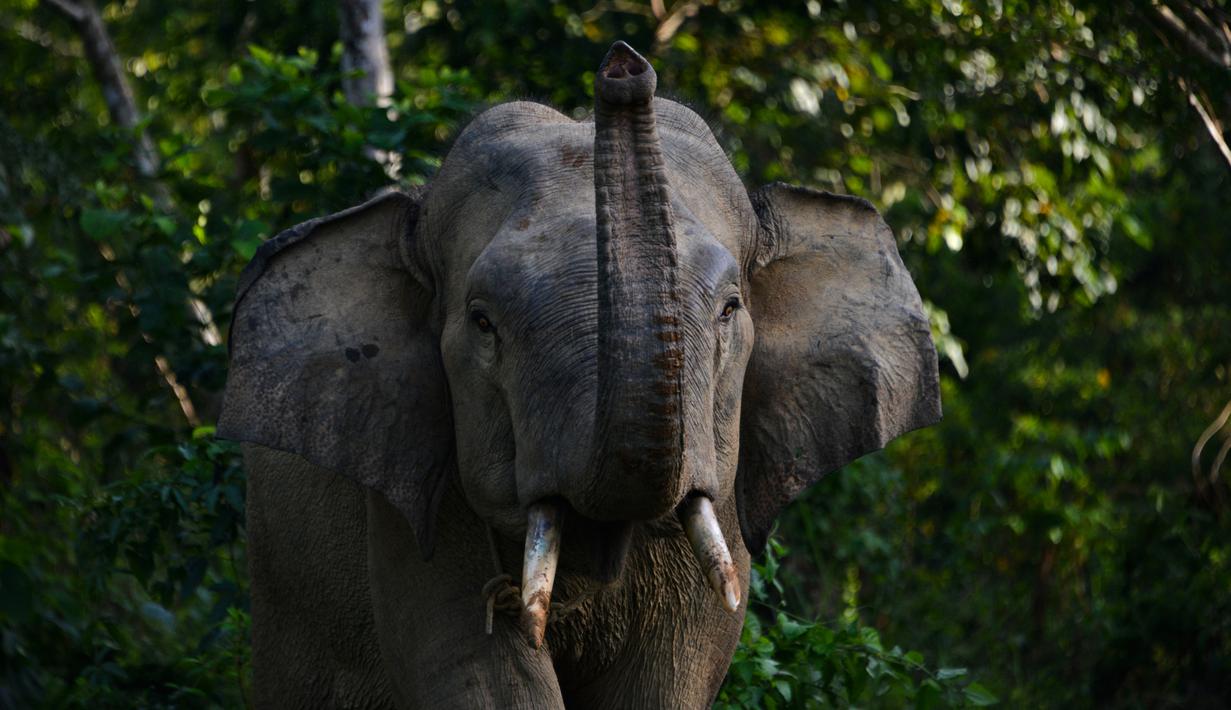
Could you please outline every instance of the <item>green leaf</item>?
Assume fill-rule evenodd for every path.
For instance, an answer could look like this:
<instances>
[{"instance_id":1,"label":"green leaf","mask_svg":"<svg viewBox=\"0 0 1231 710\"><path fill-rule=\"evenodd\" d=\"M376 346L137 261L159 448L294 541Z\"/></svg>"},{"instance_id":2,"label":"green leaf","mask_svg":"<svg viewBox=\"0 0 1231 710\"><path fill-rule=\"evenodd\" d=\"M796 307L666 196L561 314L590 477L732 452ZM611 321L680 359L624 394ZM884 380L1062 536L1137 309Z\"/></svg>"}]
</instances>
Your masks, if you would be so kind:
<instances>
[{"instance_id":1,"label":"green leaf","mask_svg":"<svg viewBox=\"0 0 1231 710\"><path fill-rule=\"evenodd\" d=\"M884 81L889 81L892 77L892 72L889 66L879 54L872 53L869 58L874 71L878 78Z\"/></svg>"},{"instance_id":2,"label":"green leaf","mask_svg":"<svg viewBox=\"0 0 1231 710\"><path fill-rule=\"evenodd\" d=\"M150 218L155 227L166 236L170 237L174 235L176 228L176 223L174 219L170 217L160 215Z\"/></svg>"},{"instance_id":3,"label":"green leaf","mask_svg":"<svg viewBox=\"0 0 1231 710\"><path fill-rule=\"evenodd\" d=\"M966 698L970 703L976 706L982 707L994 705L999 703L999 699L986 688L978 682L972 682L963 691Z\"/></svg>"},{"instance_id":4,"label":"green leaf","mask_svg":"<svg viewBox=\"0 0 1231 710\"><path fill-rule=\"evenodd\" d=\"M102 209L88 208L83 210L80 219L80 225L87 235L98 241L106 240L120 233L127 224L129 216L126 212Z\"/></svg>"},{"instance_id":5,"label":"green leaf","mask_svg":"<svg viewBox=\"0 0 1231 710\"><path fill-rule=\"evenodd\" d=\"M916 710L929 710L940 706L942 695L942 690L939 685L930 679L921 683L915 695L915 706Z\"/></svg>"},{"instance_id":6,"label":"green leaf","mask_svg":"<svg viewBox=\"0 0 1231 710\"><path fill-rule=\"evenodd\" d=\"M1119 223L1126 236L1134 243L1146 250L1151 250L1153 247L1153 236L1151 232L1145 228L1135 216L1126 213L1119 216Z\"/></svg>"},{"instance_id":7,"label":"green leaf","mask_svg":"<svg viewBox=\"0 0 1231 710\"><path fill-rule=\"evenodd\" d=\"M249 44L248 47L251 57L261 64L268 66L278 63L273 53L254 44Z\"/></svg>"},{"instance_id":8,"label":"green leaf","mask_svg":"<svg viewBox=\"0 0 1231 710\"><path fill-rule=\"evenodd\" d=\"M265 222L257 220L243 220L238 224L235 235L231 241L232 248L246 260L251 260L271 229Z\"/></svg>"}]
</instances>

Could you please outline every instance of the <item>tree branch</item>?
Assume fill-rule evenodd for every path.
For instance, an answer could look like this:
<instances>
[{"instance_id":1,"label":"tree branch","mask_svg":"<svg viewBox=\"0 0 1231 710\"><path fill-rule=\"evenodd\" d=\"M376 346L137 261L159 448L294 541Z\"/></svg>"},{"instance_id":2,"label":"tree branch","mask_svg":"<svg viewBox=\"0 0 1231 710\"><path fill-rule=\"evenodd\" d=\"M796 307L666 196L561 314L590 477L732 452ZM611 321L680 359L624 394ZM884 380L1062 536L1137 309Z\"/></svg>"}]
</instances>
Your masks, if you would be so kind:
<instances>
[{"instance_id":1,"label":"tree branch","mask_svg":"<svg viewBox=\"0 0 1231 710\"><path fill-rule=\"evenodd\" d=\"M1223 427L1231 417L1231 400L1229 400L1220 413L1200 435L1191 453L1192 474L1199 493L1204 493L1206 482L1201 470L1201 458L1204 447ZM1211 473L1216 474L1217 466ZM1221 466L1221 462L1217 463Z\"/></svg>"},{"instance_id":2,"label":"tree branch","mask_svg":"<svg viewBox=\"0 0 1231 710\"><path fill-rule=\"evenodd\" d=\"M1221 123L1214 115L1212 111L1195 91L1189 88L1188 83L1181 77L1179 84L1182 90L1187 94L1188 100L1200 117L1208 133L1213 140L1230 168L1231 166L1231 150L1225 140Z\"/></svg>"},{"instance_id":3,"label":"tree branch","mask_svg":"<svg viewBox=\"0 0 1231 710\"><path fill-rule=\"evenodd\" d=\"M1152 12L1143 17L1144 25L1150 29L1164 47L1178 55L1183 51L1173 46L1173 40L1180 40L1193 52L1224 70L1231 69L1231 53L1225 53L1222 58L1204 41L1189 31L1187 25L1171 9L1155 0L1151 5ZM1191 106L1195 109L1206 131L1227 163L1231 168L1231 150L1224 136L1223 126L1213 111L1212 102L1203 97L1200 85L1203 72L1198 70L1191 74L1191 85L1178 67L1174 71L1176 80ZM1211 20L1205 30L1217 39L1220 31L1227 35L1228 43L1218 42L1231 49L1231 31L1227 26L1226 19L1220 11L1221 30ZM1196 18L1191 7L1184 11L1191 18ZM1202 13L1200 17L1208 20L1208 16Z\"/></svg>"},{"instance_id":4,"label":"tree branch","mask_svg":"<svg viewBox=\"0 0 1231 710\"><path fill-rule=\"evenodd\" d=\"M1220 55L1224 65L1231 66L1231 43L1217 23L1202 9L1185 0L1169 0L1186 19L1186 23L1196 31L1203 32L1208 46ZM1218 12L1217 8L1210 6L1210 12Z\"/></svg>"},{"instance_id":5,"label":"tree branch","mask_svg":"<svg viewBox=\"0 0 1231 710\"><path fill-rule=\"evenodd\" d=\"M680 0L662 20L655 32L655 44L659 47L665 47L682 25L686 19L695 16L701 6L707 4L707 0Z\"/></svg>"},{"instance_id":6,"label":"tree branch","mask_svg":"<svg viewBox=\"0 0 1231 710\"><path fill-rule=\"evenodd\" d=\"M1188 26L1169 6L1155 3L1152 7L1155 16L1171 34L1184 42L1190 49L1203 58L1221 68L1226 69L1231 69L1231 53L1224 52L1221 56L1193 31Z\"/></svg>"},{"instance_id":7,"label":"tree branch","mask_svg":"<svg viewBox=\"0 0 1231 710\"><path fill-rule=\"evenodd\" d=\"M102 92L110 117L115 124L134 132L134 158L138 172L144 177L151 178L157 174L159 167L158 156L148 135L140 126L140 113L123 69L123 64L110 37L103 19L93 0L44 0L66 16L75 24L82 41L84 52Z\"/></svg>"}]
</instances>

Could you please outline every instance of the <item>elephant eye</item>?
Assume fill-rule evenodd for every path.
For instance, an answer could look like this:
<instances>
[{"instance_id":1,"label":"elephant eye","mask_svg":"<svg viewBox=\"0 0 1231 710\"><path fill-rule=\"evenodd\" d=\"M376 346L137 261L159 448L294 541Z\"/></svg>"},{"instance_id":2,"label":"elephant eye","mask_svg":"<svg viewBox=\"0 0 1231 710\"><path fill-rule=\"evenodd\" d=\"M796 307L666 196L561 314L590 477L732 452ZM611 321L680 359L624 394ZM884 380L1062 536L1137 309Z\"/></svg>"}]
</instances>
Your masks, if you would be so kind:
<instances>
[{"instance_id":1,"label":"elephant eye","mask_svg":"<svg viewBox=\"0 0 1231 710\"><path fill-rule=\"evenodd\" d=\"M736 311L740 306L740 302L738 297L733 297L728 299L721 312L719 318L723 322L728 322Z\"/></svg>"},{"instance_id":2,"label":"elephant eye","mask_svg":"<svg viewBox=\"0 0 1231 710\"><path fill-rule=\"evenodd\" d=\"M470 317L480 332L487 334L494 333L496 329L495 325L485 313L479 310L471 311Z\"/></svg>"}]
</instances>

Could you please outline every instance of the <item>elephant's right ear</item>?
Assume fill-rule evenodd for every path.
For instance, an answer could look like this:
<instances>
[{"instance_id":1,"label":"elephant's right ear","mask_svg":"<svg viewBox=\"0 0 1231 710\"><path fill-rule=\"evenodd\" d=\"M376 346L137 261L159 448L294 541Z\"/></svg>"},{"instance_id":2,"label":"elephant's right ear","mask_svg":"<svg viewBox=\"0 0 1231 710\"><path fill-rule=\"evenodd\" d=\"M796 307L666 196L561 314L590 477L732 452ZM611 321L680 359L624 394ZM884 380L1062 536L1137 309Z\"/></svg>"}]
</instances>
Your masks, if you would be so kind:
<instances>
[{"instance_id":1,"label":"elephant's right ear","mask_svg":"<svg viewBox=\"0 0 1231 710\"><path fill-rule=\"evenodd\" d=\"M264 244L242 274L230 334L230 367L218 435L297 454L310 462L346 476L383 494L413 525L423 557L431 556L434 515L446 475L453 464L453 431L448 391L437 339L429 325L432 291L408 266L419 205L415 196L392 192L354 208L293 227Z\"/></svg>"}]
</instances>

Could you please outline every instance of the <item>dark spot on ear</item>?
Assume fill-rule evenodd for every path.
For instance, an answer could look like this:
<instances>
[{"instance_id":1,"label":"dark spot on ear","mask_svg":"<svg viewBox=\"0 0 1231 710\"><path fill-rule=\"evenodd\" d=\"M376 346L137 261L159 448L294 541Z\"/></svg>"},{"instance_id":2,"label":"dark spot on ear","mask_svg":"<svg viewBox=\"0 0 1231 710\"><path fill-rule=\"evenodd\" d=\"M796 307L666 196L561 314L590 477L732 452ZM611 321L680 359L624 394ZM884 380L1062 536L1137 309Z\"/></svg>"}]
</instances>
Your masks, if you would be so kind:
<instances>
[{"instance_id":1,"label":"dark spot on ear","mask_svg":"<svg viewBox=\"0 0 1231 710\"><path fill-rule=\"evenodd\" d=\"M301 282L297 282L290 287L290 296L292 300L299 298L308 288Z\"/></svg>"},{"instance_id":2,"label":"dark spot on ear","mask_svg":"<svg viewBox=\"0 0 1231 710\"><path fill-rule=\"evenodd\" d=\"M370 343L362 345L362 352L363 356L370 359L376 356L379 351L379 347L375 344Z\"/></svg>"},{"instance_id":3,"label":"dark spot on ear","mask_svg":"<svg viewBox=\"0 0 1231 710\"><path fill-rule=\"evenodd\" d=\"M524 217L516 224L516 229L520 231L527 229L530 224L530 220L528 217Z\"/></svg>"},{"instance_id":4,"label":"dark spot on ear","mask_svg":"<svg viewBox=\"0 0 1231 710\"><path fill-rule=\"evenodd\" d=\"M345 348L345 355L348 360L352 362L357 362L360 360L361 354L359 350L355 348Z\"/></svg>"}]
</instances>

